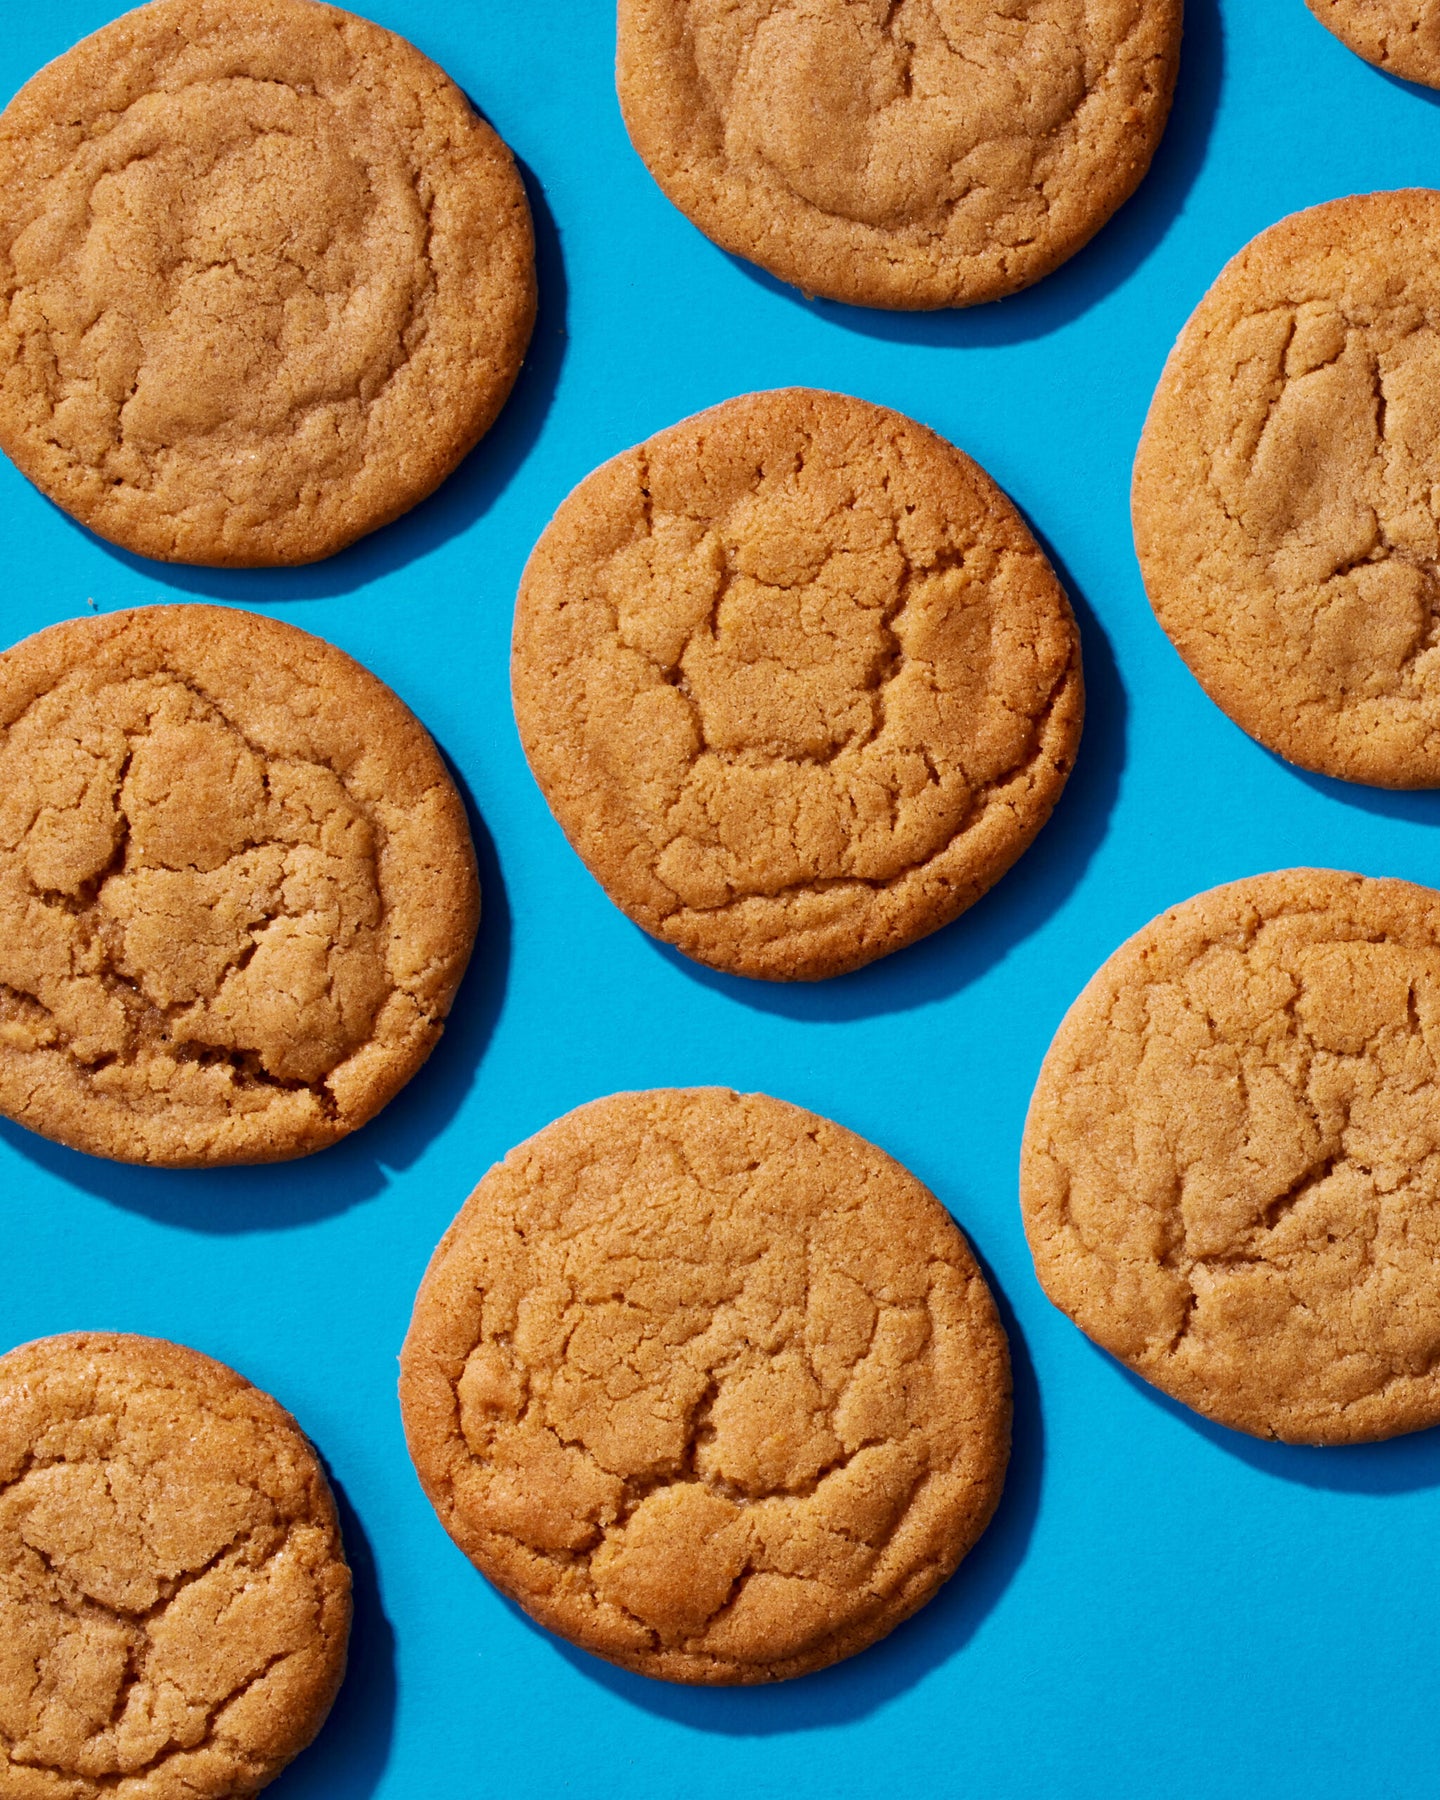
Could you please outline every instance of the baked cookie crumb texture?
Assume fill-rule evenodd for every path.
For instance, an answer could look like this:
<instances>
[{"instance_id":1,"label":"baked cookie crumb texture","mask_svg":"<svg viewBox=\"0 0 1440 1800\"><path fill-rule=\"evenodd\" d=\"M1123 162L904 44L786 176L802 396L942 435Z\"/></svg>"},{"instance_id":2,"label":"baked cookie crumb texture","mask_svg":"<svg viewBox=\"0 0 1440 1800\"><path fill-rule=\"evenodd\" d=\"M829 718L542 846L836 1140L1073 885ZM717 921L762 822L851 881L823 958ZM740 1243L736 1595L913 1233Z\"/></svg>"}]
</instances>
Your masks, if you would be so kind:
<instances>
[{"instance_id":1,"label":"baked cookie crumb texture","mask_svg":"<svg viewBox=\"0 0 1440 1800\"><path fill-rule=\"evenodd\" d=\"M1135 535L1147 588L1158 619L1208 693L1241 727L1293 763L1332 776L1398 788L1440 786L1440 224L1440 192L1416 190L1347 197L1292 216L1261 234L1228 265L1187 324L1165 368L1139 447L1133 493Z\"/></svg>"},{"instance_id":2,"label":"baked cookie crumb texture","mask_svg":"<svg viewBox=\"0 0 1440 1800\"><path fill-rule=\"evenodd\" d=\"M1219 1422L1262 1437L1328 1445L1382 1438L1440 1423L1440 1118L1433 1100L1440 1077L1440 893L1401 882L1304 869L1248 879L1197 897L1156 919L1107 962L1072 1008L1046 1058L1031 1106L1022 1159L1022 1204L1038 1275L1053 1301L1100 1344L1157 1387Z\"/></svg>"},{"instance_id":3,"label":"baked cookie crumb texture","mask_svg":"<svg viewBox=\"0 0 1440 1800\"><path fill-rule=\"evenodd\" d=\"M0 656L0 1112L58 1141L116 1160L182 1165L273 1160L318 1150L366 1122L418 1068L437 1039L470 952L480 901L464 808L429 737L391 691L339 650L286 624L229 609L184 604L88 618L53 627Z\"/></svg>"},{"instance_id":4,"label":"baked cookie crumb texture","mask_svg":"<svg viewBox=\"0 0 1440 1800\"><path fill-rule=\"evenodd\" d=\"M212 565L297 564L323 557L403 513L437 486L490 426L517 376L536 311L532 232L524 190L509 152L451 80L403 39L318 0L156 0L95 33L34 77L0 116L0 446L45 494L98 534L147 557Z\"/></svg>"},{"instance_id":5,"label":"baked cookie crumb texture","mask_svg":"<svg viewBox=\"0 0 1440 1800\"><path fill-rule=\"evenodd\" d=\"M111 1334L76 1334L27 1345L0 1359L0 1793L8 1800L173 1800L254 1794L312 1740L325 1718L343 1676L350 1619L350 1582L330 1491L313 1451L287 1413L224 1366L174 1344Z\"/></svg>"},{"instance_id":6,"label":"baked cookie crumb texture","mask_svg":"<svg viewBox=\"0 0 1440 1800\"><path fill-rule=\"evenodd\" d=\"M842 396L803 389L744 396L684 422L595 471L564 503L533 554L521 585L512 661L516 716L531 767L569 839L619 907L652 934L720 970L771 979L816 979L858 967L951 921L999 878L1038 834L1066 781L1078 744L1084 706L1078 635L1063 589L1016 509L983 471L950 444L903 415Z\"/></svg>"},{"instance_id":7,"label":"baked cookie crumb texture","mask_svg":"<svg viewBox=\"0 0 1440 1800\"><path fill-rule=\"evenodd\" d=\"M402 1355L401 1393L407 1436L422 1482L449 1534L491 1579L545 1626L592 1652L643 1674L687 1683L753 1683L803 1674L866 1647L927 1601L982 1532L998 1500L1009 1448L1010 1384L1007 1345L989 1292L961 1235L935 1199L892 1159L840 1127L767 1097L702 1090L617 1095L552 1124L487 1175L434 1255Z\"/></svg>"},{"instance_id":8,"label":"baked cookie crumb texture","mask_svg":"<svg viewBox=\"0 0 1440 1800\"><path fill-rule=\"evenodd\" d=\"M863 305L917 309L967 305L999 298L1038 280L1081 247L1135 189L1149 165L1168 115L1181 48L1180 0L620 0L617 75L622 109L634 146L669 199L715 242L812 294Z\"/></svg>"},{"instance_id":9,"label":"baked cookie crumb texture","mask_svg":"<svg viewBox=\"0 0 1440 1800\"><path fill-rule=\"evenodd\" d=\"M1440 9L1435 0L1305 0L1318 19L1360 57L1399 77L1434 87L1440 87Z\"/></svg>"}]
</instances>

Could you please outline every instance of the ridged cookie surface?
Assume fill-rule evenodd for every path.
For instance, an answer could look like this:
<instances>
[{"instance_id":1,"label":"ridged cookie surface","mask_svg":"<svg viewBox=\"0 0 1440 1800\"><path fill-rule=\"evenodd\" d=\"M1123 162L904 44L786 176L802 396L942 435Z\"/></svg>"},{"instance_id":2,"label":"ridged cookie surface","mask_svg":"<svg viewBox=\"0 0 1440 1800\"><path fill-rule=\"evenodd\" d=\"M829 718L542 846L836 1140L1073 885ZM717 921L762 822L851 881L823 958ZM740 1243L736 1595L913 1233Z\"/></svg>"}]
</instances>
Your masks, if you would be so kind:
<instances>
[{"instance_id":1,"label":"ridged cookie surface","mask_svg":"<svg viewBox=\"0 0 1440 1800\"><path fill-rule=\"evenodd\" d=\"M517 376L535 313L532 231L524 192L510 153L447 76L404 39L318 0L155 0L86 39L34 77L0 116L0 446L36 485L89 528L136 553L177 562L245 566L304 563L328 555L407 510L437 486L490 426Z\"/></svg>"},{"instance_id":2,"label":"ridged cookie surface","mask_svg":"<svg viewBox=\"0 0 1440 1800\"><path fill-rule=\"evenodd\" d=\"M689 1683L753 1683L804 1674L866 1647L927 1601L981 1534L999 1498L1009 1448L1010 1380L1006 1341L991 1296L962 1236L933 1196L891 1158L843 1128L774 1099L714 1089L623 1094L589 1104L550 1126L488 1173L438 1248L421 1289L402 1358L401 1394L408 1440L423 1484L450 1535L491 1579L543 1624L586 1649L643 1674Z\"/></svg>"},{"instance_id":3,"label":"ridged cookie surface","mask_svg":"<svg viewBox=\"0 0 1440 1800\"><path fill-rule=\"evenodd\" d=\"M1168 360L1147 421L1134 469L1134 534L1147 589L1159 621L1211 698L1245 730L1294 764L1329 775L1396 788L1440 786L1440 344L1440 192L1420 189L1350 197L1294 215L1264 232L1233 259L1197 308Z\"/></svg>"},{"instance_id":4,"label":"ridged cookie surface","mask_svg":"<svg viewBox=\"0 0 1440 1800\"><path fill-rule=\"evenodd\" d=\"M813 294L870 306L917 309L967 305L1008 295L1040 278L1081 247L1135 189L1149 165L1168 115L1180 48L1181 0L619 0L618 88L634 145L667 196L713 241Z\"/></svg>"},{"instance_id":5,"label":"ridged cookie surface","mask_svg":"<svg viewBox=\"0 0 1440 1800\"><path fill-rule=\"evenodd\" d=\"M0 656L0 1110L33 1130L98 1156L178 1167L277 1160L323 1148L364 1123L411 1077L436 1042L470 953L480 907L474 856L462 802L429 736L392 692L340 650L290 625L232 609L188 603L84 618L47 629Z\"/></svg>"},{"instance_id":6,"label":"ridged cookie surface","mask_svg":"<svg viewBox=\"0 0 1440 1800\"><path fill-rule=\"evenodd\" d=\"M0 1358L0 1794L7 1800L165 1800L252 1795L271 1780L319 1731L343 1677L351 1613L350 1583L331 1493L314 1452L292 1419L274 1400L219 1363L173 1343L109 1333L79 1333L30 1343Z\"/></svg>"},{"instance_id":7,"label":"ridged cookie surface","mask_svg":"<svg viewBox=\"0 0 1440 1800\"><path fill-rule=\"evenodd\" d=\"M1440 893L1407 883L1303 868L1237 882L1187 901L1154 920L1105 964L1070 1010L1045 1060L1026 1123L1021 1184L1025 1223L1040 1280L1054 1302L1102 1346L1162 1390L1221 1423L1261 1436L1328 1445L1382 1438L1440 1423Z\"/></svg>"},{"instance_id":8,"label":"ridged cookie surface","mask_svg":"<svg viewBox=\"0 0 1440 1800\"><path fill-rule=\"evenodd\" d=\"M798 389L744 396L679 424L596 470L563 504L528 562L517 607L512 668L516 715L529 763L567 836L618 906L650 933L714 968L775 980L817 979L861 966L950 922L1001 877L1043 827L1073 765L1084 711L1078 632L1063 588L1013 504L969 457L904 415L841 395Z\"/></svg>"}]
</instances>

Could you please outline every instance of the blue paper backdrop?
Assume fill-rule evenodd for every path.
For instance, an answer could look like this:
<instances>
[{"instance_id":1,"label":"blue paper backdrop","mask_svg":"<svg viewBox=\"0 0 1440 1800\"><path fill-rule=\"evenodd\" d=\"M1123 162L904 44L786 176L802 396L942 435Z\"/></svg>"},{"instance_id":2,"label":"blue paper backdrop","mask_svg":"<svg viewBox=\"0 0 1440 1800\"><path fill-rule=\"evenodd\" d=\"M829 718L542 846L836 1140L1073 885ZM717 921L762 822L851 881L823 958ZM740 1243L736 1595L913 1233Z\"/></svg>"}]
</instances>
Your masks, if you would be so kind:
<instances>
[{"instance_id":1,"label":"blue paper backdrop","mask_svg":"<svg viewBox=\"0 0 1440 1800\"><path fill-rule=\"evenodd\" d=\"M1146 185L1090 248L1030 293L978 311L915 317L812 304L713 248L663 199L628 146L612 90L613 22L609 0L372 0L368 10L444 64L522 158L538 223L542 304L533 354L503 420L455 479L409 518L326 565L289 574L191 572L125 557L86 535L0 465L4 642L82 611L201 597L263 608L343 645L399 691L440 740L474 803L488 913L447 1039L409 1091L350 1144L298 1165L207 1175L124 1170L0 1129L3 1343L74 1327L121 1328L177 1338L234 1364L292 1408L329 1459L359 1580L352 1675L321 1741L275 1785L277 1800L569 1792L595 1800L683 1792L693 1800L886 1793L1101 1800L1159 1795L1382 1796L1433 1791L1437 1766L1440 1446L1434 1433L1367 1449L1321 1452L1265 1446L1201 1423L1120 1372L1043 1300L1020 1232L1014 1172L1026 1100L1052 1029L1095 965L1158 909L1220 880L1305 861L1440 882L1440 795L1394 796L1296 775L1243 736L1203 697L1151 619L1133 558L1126 508L1130 461L1151 391L1174 335L1227 256L1285 212L1351 191L1440 181L1440 98L1374 72L1327 35L1299 0L1192 0L1174 119ZM934 1188L972 1236L1002 1295L1017 1365L1016 1449L1007 1494L989 1534L940 1599L886 1643L834 1671L771 1691L690 1692L626 1677L543 1636L498 1598L443 1535L411 1474L394 1399L396 1353L428 1253L478 1175L510 1146L574 1104L619 1088L702 1082L764 1089L837 1118L888 1148ZM512 600L526 553L560 499L594 464L657 428L740 391L794 382L838 388L912 412L974 454L1027 510L1070 585L1084 628L1091 715L1077 771L1052 823L1023 863L966 918L929 941L841 982L790 990L714 977L655 947L614 910L565 845L524 765L508 706L507 653ZM112 0L11 1L0 41L3 92L121 9Z\"/></svg>"}]
</instances>

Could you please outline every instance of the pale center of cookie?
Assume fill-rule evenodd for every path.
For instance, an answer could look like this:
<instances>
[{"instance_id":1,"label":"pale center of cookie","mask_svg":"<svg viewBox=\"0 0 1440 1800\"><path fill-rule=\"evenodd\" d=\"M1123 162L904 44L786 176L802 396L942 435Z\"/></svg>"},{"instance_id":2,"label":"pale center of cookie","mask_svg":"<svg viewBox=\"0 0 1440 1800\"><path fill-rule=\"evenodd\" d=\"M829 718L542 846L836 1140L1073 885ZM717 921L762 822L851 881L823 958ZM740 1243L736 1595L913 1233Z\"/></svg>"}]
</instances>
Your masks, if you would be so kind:
<instances>
[{"instance_id":1,"label":"pale center of cookie","mask_svg":"<svg viewBox=\"0 0 1440 1800\"><path fill-rule=\"evenodd\" d=\"M691 9L695 62L723 121L726 156L738 168L761 161L795 194L826 213L874 227L943 226L950 210L976 190L1025 190L1036 180L1036 152L1075 115L1086 95L1088 21L1083 0L757 0L739 8L719 0L694 0Z\"/></svg>"},{"instance_id":2,"label":"pale center of cookie","mask_svg":"<svg viewBox=\"0 0 1440 1800\"><path fill-rule=\"evenodd\" d=\"M102 1091L148 1109L178 1102L259 1104L277 1087L308 1087L325 1106L324 1078L366 1039L390 988L385 966L375 828L331 768L259 751L202 693L164 674L123 681L69 677L29 706L0 744L0 1040L20 1049L59 1049Z\"/></svg>"},{"instance_id":3,"label":"pale center of cookie","mask_svg":"<svg viewBox=\"0 0 1440 1800\"><path fill-rule=\"evenodd\" d=\"M405 360L430 287L426 210L400 154L369 120L362 136L328 99L275 82L237 76L146 96L84 139L38 195L38 216L14 242L11 322L34 348L30 372L43 381L53 413L49 434L77 458L131 487L153 487L177 449L226 451L225 497L254 521L291 512L305 494L272 492L263 452L267 442L303 444L316 477L345 460L354 412L370 403Z\"/></svg>"}]
</instances>

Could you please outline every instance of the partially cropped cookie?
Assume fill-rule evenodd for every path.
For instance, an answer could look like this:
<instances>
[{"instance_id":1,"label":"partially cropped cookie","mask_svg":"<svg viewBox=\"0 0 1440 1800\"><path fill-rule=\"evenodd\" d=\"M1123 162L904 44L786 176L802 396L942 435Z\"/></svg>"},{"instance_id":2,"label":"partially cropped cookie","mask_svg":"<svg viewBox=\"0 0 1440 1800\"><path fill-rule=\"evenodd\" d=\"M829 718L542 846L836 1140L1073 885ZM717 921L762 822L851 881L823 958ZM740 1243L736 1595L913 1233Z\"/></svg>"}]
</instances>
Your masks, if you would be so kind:
<instances>
[{"instance_id":1,"label":"partially cropped cookie","mask_svg":"<svg viewBox=\"0 0 1440 1800\"><path fill-rule=\"evenodd\" d=\"M523 187L509 152L448 76L402 38L318 0L155 0L92 35L32 78L0 118L0 446L43 492L99 535L143 556L208 565L298 564L327 556L406 511L443 481L493 422L520 368L535 313L532 231Z\"/></svg>"},{"instance_id":2,"label":"partially cropped cookie","mask_svg":"<svg viewBox=\"0 0 1440 1800\"><path fill-rule=\"evenodd\" d=\"M1434 87L1440 87L1440 10L1432 0L1305 0L1316 17L1356 54L1396 76Z\"/></svg>"},{"instance_id":3,"label":"partially cropped cookie","mask_svg":"<svg viewBox=\"0 0 1440 1800\"><path fill-rule=\"evenodd\" d=\"M172 1800L253 1795L310 1743L324 1721L343 1677L350 1620L350 1581L329 1486L313 1450L288 1413L230 1369L178 1344L118 1334L79 1333L31 1343L0 1358L0 1791L12 1800Z\"/></svg>"},{"instance_id":4,"label":"partially cropped cookie","mask_svg":"<svg viewBox=\"0 0 1440 1800\"><path fill-rule=\"evenodd\" d=\"M908 309L964 306L1008 295L1046 275L1090 239L1143 178L1166 124L1179 59L1181 0L850 0L620 0L617 73L620 101L633 144L666 194L713 241L812 294L863 305Z\"/></svg>"},{"instance_id":5,"label":"partially cropped cookie","mask_svg":"<svg viewBox=\"0 0 1440 1800\"><path fill-rule=\"evenodd\" d=\"M1343 198L1295 215L1261 234L1228 265L1189 321L1166 365L1140 444L1132 493L1135 535L1147 590L1160 622L1207 692L1242 728L1288 760L1320 773L1395 788L1440 786L1440 507L1440 192L1418 189Z\"/></svg>"},{"instance_id":6,"label":"partially cropped cookie","mask_svg":"<svg viewBox=\"0 0 1440 1800\"><path fill-rule=\"evenodd\" d=\"M429 736L394 694L352 659L316 637L271 619L219 607L180 604L76 620L47 629L0 656L0 1111L41 1134L102 1157L179 1167L269 1161L317 1151L368 1121L416 1071L434 1045L467 962L478 918L479 890L464 807Z\"/></svg>"},{"instance_id":7,"label":"partially cropped cookie","mask_svg":"<svg viewBox=\"0 0 1440 1800\"><path fill-rule=\"evenodd\" d=\"M1084 712L1079 641L1065 592L1015 507L975 463L928 429L895 412L835 394L800 389L744 396L683 422L601 467L566 499L532 555L521 586L514 640L512 691L529 763L567 836L618 906L650 933L713 968L770 979L816 979L858 967L953 920L1006 871L1044 825L1073 764Z\"/></svg>"},{"instance_id":8,"label":"partially cropped cookie","mask_svg":"<svg viewBox=\"0 0 1440 1800\"><path fill-rule=\"evenodd\" d=\"M771 1098L713 1089L622 1094L581 1107L517 1149L485 1177L437 1249L421 1289L402 1357L401 1394L407 1437L422 1482L448 1532L485 1574L543 1624L585 1649L644 1675L685 1683L755 1683L805 1674L865 1648L930 1599L982 1532L1000 1495L1009 1448L1010 1380L1007 1344L990 1294L961 1234L933 1196L889 1156L839 1126Z\"/></svg>"},{"instance_id":9,"label":"partially cropped cookie","mask_svg":"<svg viewBox=\"0 0 1440 1800\"><path fill-rule=\"evenodd\" d=\"M1303 868L1237 882L1192 899L1157 918L1108 961L1070 1010L1046 1058L1031 1106L1022 1154L1022 1206L1038 1274L1052 1300L1102 1346L1162 1390L1221 1423L1263 1437L1330 1445L1382 1438L1440 1423L1440 901L1440 893L1405 883Z\"/></svg>"}]
</instances>

